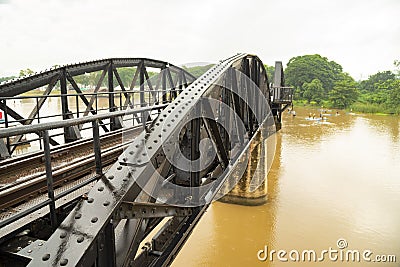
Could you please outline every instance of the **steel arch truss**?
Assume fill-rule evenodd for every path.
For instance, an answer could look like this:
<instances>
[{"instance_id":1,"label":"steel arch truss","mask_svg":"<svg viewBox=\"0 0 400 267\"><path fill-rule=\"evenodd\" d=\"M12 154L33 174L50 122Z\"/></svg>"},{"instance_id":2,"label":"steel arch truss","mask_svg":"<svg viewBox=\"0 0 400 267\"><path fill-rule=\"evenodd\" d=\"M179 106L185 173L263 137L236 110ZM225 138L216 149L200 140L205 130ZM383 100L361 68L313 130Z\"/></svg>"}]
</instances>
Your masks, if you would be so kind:
<instances>
[{"instance_id":1,"label":"steel arch truss","mask_svg":"<svg viewBox=\"0 0 400 267\"><path fill-rule=\"evenodd\" d=\"M138 83L140 88L140 106L171 102L180 92L194 81L195 77L183 69L166 62L144 58L112 58L58 67L28 76L0 83L0 109L4 111L6 129L13 122L28 125L41 118L39 113L55 86L59 85L61 93L56 98L60 101L62 111L59 115L63 120L70 119L75 117L93 115L97 114L97 96L101 88L102 84L106 84L107 90L104 94L108 99L108 112L135 107L132 93ZM41 87L45 87L43 95L35 97L37 103L27 117L20 114L7 103L14 101L16 97L27 98L19 95ZM94 72L101 72L93 93L85 94L80 88L74 78L79 75L87 74ZM64 142L70 142L81 138L80 127L76 126L64 129ZM125 67L135 67L129 87L124 84L118 70ZM112 118L108 126L100 120L101 128L106 132L122 128L121 118ZM11 155L21 141L22 134L11 141L7 139L7 155L0 155L0 158L5 158ZM115 86L119 86L125 99L125 103L118 106L115 102ZM78 98L86 107L84 111L71 112L70 107L75 98L78 107ZM159 73L154 77L149 76L147 68L158 69ZM145 114L137 119L137 123L146 123L149 114ZM145 92L151 93L152 99L146 103ZM60 144L55 139L50 138L51 145L56 145ZM74 90L74 95L68 93L68 89ZM36 134L41 138L40 134Z\"/></svg>"},{"instance_id":2,"label":"steel arch truss","mask_svg":"<svg viewBox=\"0 0 400 267\"><path fill-rule=\"evenodd\" d=\"M79 203L42 246L38 246L33 243L17 254L31 260L28 266L166 266L172 261L211 202L217 196L224 184L244 161L249 152L250 144L258 134L274 134L274 121L269 120L270 91L266 72L261 61L255 55L239 54L222 61L181 92L172 103L168 105L143 133L133 140L132 145L119 157L118 161L97 183L88 194L86 198ZM140 245L158 225L162 225L150 242L145 244L140 252ZM199 168L204 162L208 162L207 166ZM186 160L190 163L181 165Z\"/></svg>"}]
</instances>

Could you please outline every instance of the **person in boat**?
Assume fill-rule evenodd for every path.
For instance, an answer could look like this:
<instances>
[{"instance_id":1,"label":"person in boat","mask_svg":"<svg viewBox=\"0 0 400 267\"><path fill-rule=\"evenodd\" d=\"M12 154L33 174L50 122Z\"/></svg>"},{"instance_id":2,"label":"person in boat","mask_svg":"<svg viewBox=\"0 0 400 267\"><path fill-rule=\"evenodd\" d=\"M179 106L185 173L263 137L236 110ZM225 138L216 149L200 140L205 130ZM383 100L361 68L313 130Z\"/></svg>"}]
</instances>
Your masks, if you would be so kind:
<instances>
[{"instance_id":1,"label":"person in boat","mask_svg":"<svg viewBox=\"0 0 400 267\"><path fill-rule=\"evenodd\" d=\"M312 118L315 119L316 114L314 113L313 112Z\"/></svg>"}]
</instances>

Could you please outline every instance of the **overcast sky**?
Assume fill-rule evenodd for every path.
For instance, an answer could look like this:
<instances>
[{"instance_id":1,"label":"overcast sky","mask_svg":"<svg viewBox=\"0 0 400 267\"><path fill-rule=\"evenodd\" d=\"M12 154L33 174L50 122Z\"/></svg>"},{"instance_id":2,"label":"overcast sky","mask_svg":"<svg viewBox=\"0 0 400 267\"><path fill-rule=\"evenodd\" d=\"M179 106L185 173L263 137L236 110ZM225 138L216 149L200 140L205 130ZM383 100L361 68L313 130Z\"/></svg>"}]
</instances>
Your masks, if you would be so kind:
<instances>
[{"instance_id":1,"label":"overcast sky","mask_svg":"<svg viewBox=\"0 0 400 267\"><path fill-rule=\"evenodd\" d=\"M98 0L0 0L0 76L17 75L20 69L30 68L37 71L46 69L56 64L64 64L111 57L146 57L164 60L177 65L193 62L214 62L240 52L252 53L258 55L264 63L271 65L277 60L281 60L285 63L293 56L318 53L338 63L357 80L382 70L393 70L393 60L400 59L400 0L264 0L231 0L227 1L211 0L186 1L182 0L114 0L110 1Z\"/></svg>"}]
</instances>

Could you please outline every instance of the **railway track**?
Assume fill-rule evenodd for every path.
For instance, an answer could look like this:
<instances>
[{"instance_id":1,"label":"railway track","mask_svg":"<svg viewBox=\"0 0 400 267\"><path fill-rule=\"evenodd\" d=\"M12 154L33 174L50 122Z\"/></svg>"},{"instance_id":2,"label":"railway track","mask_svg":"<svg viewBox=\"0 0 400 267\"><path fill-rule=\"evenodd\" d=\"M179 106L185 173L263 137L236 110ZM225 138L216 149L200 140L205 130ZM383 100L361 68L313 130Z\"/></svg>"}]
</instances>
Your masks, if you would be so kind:
<instances>
[{"instance_id":1,"label":"railway track","mask_svg":"<svg viewBox=\"0 0 400 267\"><path fill-rule=\"evenodd\" d=\"M45 170L43 152L39 151L8 159L1 162L0 171L0 183L4 185L0 189L0 191L13 186L28 178L34 178ZM58 168L73 161L75 159L79 157L83 157L93 151L93 144L91 139L84 139L74 142L61 145L56 147L51 150L52 166L53 169ZM121 142L122 131L118 131L107 134L101 137L101 148L106 149L115 145Z\"/></svg>"},{"instance_id":2,"label":"railway track","mask_svg":"<svg viewBox=\"0 0 400 267\"><path fill-rule=\"evenodd\" d=\"M12 176L18 173L18 177L14 177L14 181L0 188L0 208L4 211L11 207L41 194L47 192L46 177L43 155L42 153L33 153L29 155L11 159L0 166L0 176L4 184L3 178ZM69 182L78 179L95 171L95 159L93 151L93 143L91 139L86 139L52 149L52 169L54 184L55 188L60 187ZM104 167L113 163L122 152L125 147L131 142L123 142L122 137L122 131L118 131L101 137L102 163ZM142 131L142 127L138 127L127 130L134 136L138 134Z\"/></svg>"}]
</instances>

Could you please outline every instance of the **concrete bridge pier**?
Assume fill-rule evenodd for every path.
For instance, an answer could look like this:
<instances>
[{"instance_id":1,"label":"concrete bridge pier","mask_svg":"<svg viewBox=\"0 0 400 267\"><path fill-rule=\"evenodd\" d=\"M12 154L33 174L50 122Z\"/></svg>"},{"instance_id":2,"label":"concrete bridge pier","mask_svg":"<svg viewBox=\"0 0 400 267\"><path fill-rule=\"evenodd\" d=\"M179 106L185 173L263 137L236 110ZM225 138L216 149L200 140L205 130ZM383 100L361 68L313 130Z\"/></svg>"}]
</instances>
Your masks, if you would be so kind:
<instances>
[{"instance_id":1,"label":"concrete bridge pier","mask_svg":"<svg viewBox=\"0 0 400 267\"><path fill-rule=\"evenodd\" d=\"M256 135L245 154L240 158L240 162L235 170L233 175L225 185L222 191L226 192L233 187L230 191L218 200L228 203L251 206L261 205L266 203L268 197L267 192L267 176L269 167L272 162L275 150L275 135L268 135L266 131L259 131Z\"/></svg>"}]
</instances>

